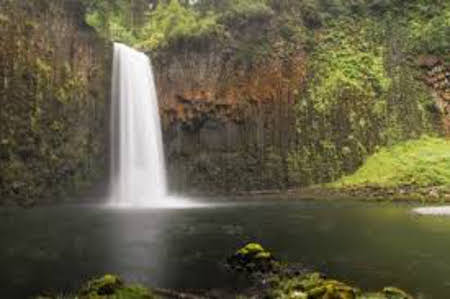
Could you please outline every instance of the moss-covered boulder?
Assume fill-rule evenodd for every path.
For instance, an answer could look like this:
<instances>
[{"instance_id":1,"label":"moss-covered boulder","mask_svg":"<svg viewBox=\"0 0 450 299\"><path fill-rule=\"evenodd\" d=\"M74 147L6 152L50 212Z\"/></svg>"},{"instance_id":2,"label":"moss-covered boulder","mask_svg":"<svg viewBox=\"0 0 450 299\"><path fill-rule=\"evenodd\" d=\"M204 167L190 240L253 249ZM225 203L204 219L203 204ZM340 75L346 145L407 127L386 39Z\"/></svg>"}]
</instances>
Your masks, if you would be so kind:
<instances>
[{"instance_id":1,"label":"moss-covered boulder","mask_svg":"<svg viewBox=\"0 0 450 299\"><path fill-rule=\"evenodd\" d=\"M80 295L87 295L91 294L102 295L109 295L113 294L116 290L121 288L124 286L124 282L118 276L107 274L102 277L90 280L84 285L80 291Z\"/></svg>"},{"instance_id":2,"label":"moss-covered boulder","mask_svg":"<svg viewBox=\"0 0 450 299\"><path fill-rule=\"evenodd\" d=\"M264 273L269 272L274 269L277 263L272 254L268 251L263 248L260 244L256 243L250 243L238 250L231 256L227 260L227 264L234 270L243 271L247 271L251 273L260 272Z\"/></svg>"},{"instance_id":3,"label":"moss-covered boulder","mask_svg":"<svg viewBox=\"0 0 450 299\"><path fill-rule=\"evenodd\" d=\"M87 282L81 289L79 293L79 298L84 299L151 299L156 298L149 289L139 285L126 285L123 280L119 277L111 274L107 274L100 278L93 279Z\"/></svg>"}]
</instances>

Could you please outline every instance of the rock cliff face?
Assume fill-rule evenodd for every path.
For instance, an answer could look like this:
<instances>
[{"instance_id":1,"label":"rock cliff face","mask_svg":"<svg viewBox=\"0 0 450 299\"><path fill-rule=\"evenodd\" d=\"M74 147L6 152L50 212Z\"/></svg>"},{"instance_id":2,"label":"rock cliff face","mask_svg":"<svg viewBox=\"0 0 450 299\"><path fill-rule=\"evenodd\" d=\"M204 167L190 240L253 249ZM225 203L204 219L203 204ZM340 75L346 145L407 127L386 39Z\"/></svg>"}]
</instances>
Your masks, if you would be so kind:
<instances>
[{"instance_id":1,"label":"rock cliff face","mask_svg":"<svg viewBox=\"0 0 450 299\"><path fill-rule=\"evenodd\" d=\"M155 60L156 78L163 117L169 176L173 190L187 192L229 192L283 188L291 185L287 169L287 160L290 146L297 142L296 137L295 103L299 89L304 86L306 55L300 48L288 55L284 55L281 48L270 57L248 64L238 61L233 49L214 44L202 45L200 52L190 50L160 54Z\"/></svg>"},{"instance_id":2,"label":"rock cliff face","mask_svg":"<svg viewBox=\"0 0 450 299\"><path fill-rule=\"evenodd\" d=\"M446 135L450 136L450 65L446 64L443 60L435 56L421 56L418 60L419 65L424 68L425 72L423 79L428 86L429 86L436 101L436 105L443 115L443 123Z\"/></svg>"},{"instance_id":3,"label":"rock cliff face","mask_svg":"<svg viewBox=\"0 0 450 299\"><path fill-rule=\"evenodd\" d=\"M106 121L109 64L108 60L110 50L83 21L83 8L78 0L44 1L5 0L0 3L0 182L0 201L11 201L21 204L31 204L38 201L55 200L83 192L105 175Z\"/></svg>"},{"instance_id":4,"label":"rock cliff face","mask_svg":"<svg viewBox=\"0 0 450 299\"><path fill-rule=\"evenodd\" d=\"M389 91L379 96L381 103L387 98L386 114L372 115L379 105L378 100L366 103L359 99L338 99L328 114L321 113L308 98L308 86L313 83L315 75L308 67L312 54L300 46L293 51L275 40L270 42L273 48L267 56L249 62L241 60L235 48L212 42L199 45L157 52L153 60L163 121L169 180L173 191L187 193L236 193L250 191L284 189L331 181L357 169L368 155L374 152L379 146L437 131L433 119L441 117L439 112L426 112L424 106L432 106L432 99L421 82L398 75L393 76ZM414 90L421 94L413 99L407 96ZM446 93L440 89L436 93L441 95Z\"/></svg>"}]
</instances>

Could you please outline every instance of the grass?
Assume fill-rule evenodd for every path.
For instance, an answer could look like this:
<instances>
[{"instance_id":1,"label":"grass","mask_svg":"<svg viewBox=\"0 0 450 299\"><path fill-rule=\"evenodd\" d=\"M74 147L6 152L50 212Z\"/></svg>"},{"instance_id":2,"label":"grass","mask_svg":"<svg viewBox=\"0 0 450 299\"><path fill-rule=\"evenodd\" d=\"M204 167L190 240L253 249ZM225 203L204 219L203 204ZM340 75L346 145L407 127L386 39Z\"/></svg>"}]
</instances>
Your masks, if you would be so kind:
<instances>
[{"instance_id":1,"label":"grass","mask_svg":"<svg viewBox=\"0 0 450 299\"><path fill-rule=\"evenodd\" d=\"M329 186L337 188L344 187L353 187L376 186L388 188L401 186L412 185L419 187L450 185L450 140L428 137L423 137L419 139L403 142L391 147L384 147L367 159L363 166L353 174L342 178L336 182L330 184Z\"/></svg>"}]
</instances>

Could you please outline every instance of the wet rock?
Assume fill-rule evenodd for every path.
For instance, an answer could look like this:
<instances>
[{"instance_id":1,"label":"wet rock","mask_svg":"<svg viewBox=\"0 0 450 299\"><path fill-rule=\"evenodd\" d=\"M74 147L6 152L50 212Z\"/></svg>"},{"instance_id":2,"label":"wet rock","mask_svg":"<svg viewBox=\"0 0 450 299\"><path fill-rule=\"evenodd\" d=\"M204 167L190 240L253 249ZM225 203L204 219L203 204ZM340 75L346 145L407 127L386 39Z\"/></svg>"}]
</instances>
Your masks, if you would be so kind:
<instances>
[{"instance_id":1,"label":"wet rock","mask_svg":"<svg viewBox=\"0 0 450 299\"><path fill-rule=\"evenodd\" d=\"M77 298L84 299L149 299L153 299L157 297L148 289L142 286L138 285L131 285L125 284L123 280L119 277L111 274L107 274L102 277L90 280L82 287Z\"/></svg>"},{"instance_id":2,"label":"wet rock","mask_svg":"<svg viewBox=\"0 0 450 299\"><path fill-rule=\"evenodd\" d=\"M395 287L385 287L382 292L387 298L392 299L412 299L413 297L402 290Z\"/></svg>"},{"instance_id":3,"label":"wet rock","mask_svg":"<svg viewBox=\"0 0 450 299\"><path fill-rule=\"evenodd\" d=\"M277 263L271 253L263 248L260 244L256 243L250 243L236 251L232 256L227 259L227 264L233 269L238 271L243 270L250 272L260 272L264 273L273 270Z\"/></svg>"},{"instance_id":4,"label":"wet rock","mask_svg":"<svg viewBox=\"0 0 450 299\"><path fill-rule=\"evenodd\" d=\"M102 277L94 279L87 282L82 288L80 292L80 296L88 296L86 297L97 295L111 295L115 293L115 291L123 287L124 283L118 276L107 274Z\"/></svg>"},{"instance_id":5,"label":"wet rock","mask_svg":"<svg viewBox=\"0 0 450 299\"><path fill-rule=\"evenodd\" d=\"M305 275L288 278L279 278L277 281L276 279L270 294L270 297L277 298L335 298L339 299L356 298L361 294L360 290L347 285L344 283L334 280L328 279L320 273L311 273Z\"/></svg>"},{"instance_id":6,"label":"wet rock","mask_svg":"<svg viewBox=\"0 0 450 299\"><path fill-rule=\"evenodd\" d=\"M395 287L386 287L381 292L373 293L369 293L363 292L359 289L348 285L342 282L336 280L328 279L323 275L319 273L309 273L309 274L293 277L286 277L274 276L272 279L272 287L269 292L268 297L271 298L284 298L319 299L405 299L412 299L412 297L405 292Z\"/></svg>"},{"instance_id":7,"label":"wet rock","mask_svg":"<svg viewBox=\"0 0 450 299\"><path fill-rule=\"evenodd\" d=\"M405 292L395 287L387 287L379 292L365 292L358 288L337 280L331 279L321 273L309 271L300 264L286 264L275 260L272 254L257 243L250 243L245 246L234 253L228 260L228 264L235 270L247 271L254 280L255 286L251 289L254 291L244 295L250 298L282 298L291 299L295 298L302 299L412 299L412 297Z\"/></svg>"}]
</instances>

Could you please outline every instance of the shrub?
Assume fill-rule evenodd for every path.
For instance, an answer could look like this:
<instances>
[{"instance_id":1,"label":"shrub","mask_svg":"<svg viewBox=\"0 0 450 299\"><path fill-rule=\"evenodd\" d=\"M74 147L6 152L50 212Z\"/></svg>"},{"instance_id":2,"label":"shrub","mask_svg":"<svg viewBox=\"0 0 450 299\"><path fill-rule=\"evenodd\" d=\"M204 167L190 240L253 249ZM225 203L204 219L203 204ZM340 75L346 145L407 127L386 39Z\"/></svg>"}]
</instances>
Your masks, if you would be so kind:
<instances>
[{"instance_id":1,"label":"shrub","mask_svg":"<svg viewBox=\"0 0 450 299\"><path fill-rule=\"evenodd\" d=\"M200 39L206 36L213 35L221 31L221 27L217 22L217 16L212 13L201 14L193 9L181 5L178 0L172 0L167 4L161 3L155 10L149 14L148 20L140 35L141 41L138 46L145 49L152 49L164 47L185 40Z\"/></svg>"},{"instance_id":2,"label":"shrub","mask_svg":"<svg viewBox=\"0 0 450 299\"><path fill-rule=\"evenodd\" d=\"M222 16L222 20L227 23L235 22L238 21L242 22L243 21L247 22L248 21L258 19L264 19L273 15L274 13L267 0L231 0L228 7L226 11Z\"/></svg>"}]
</instances>

